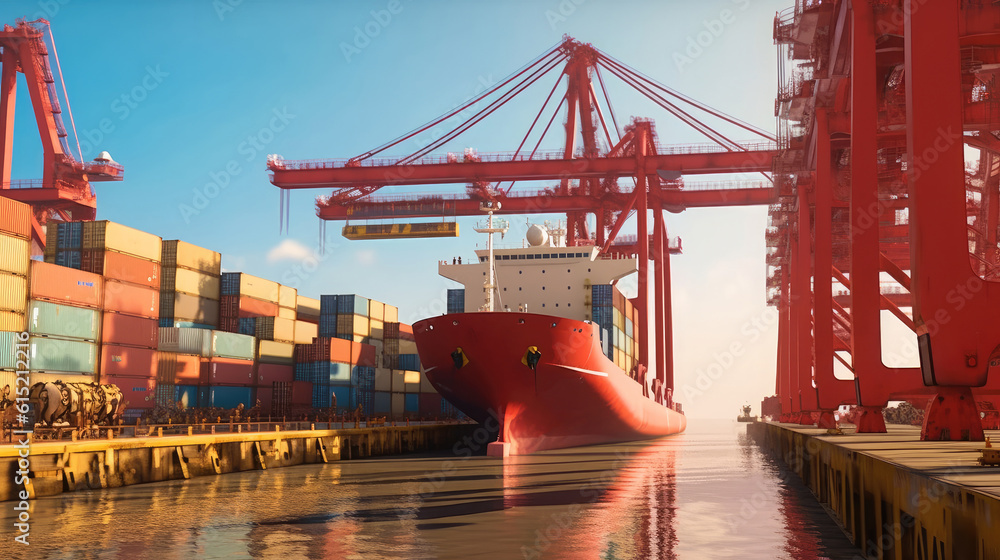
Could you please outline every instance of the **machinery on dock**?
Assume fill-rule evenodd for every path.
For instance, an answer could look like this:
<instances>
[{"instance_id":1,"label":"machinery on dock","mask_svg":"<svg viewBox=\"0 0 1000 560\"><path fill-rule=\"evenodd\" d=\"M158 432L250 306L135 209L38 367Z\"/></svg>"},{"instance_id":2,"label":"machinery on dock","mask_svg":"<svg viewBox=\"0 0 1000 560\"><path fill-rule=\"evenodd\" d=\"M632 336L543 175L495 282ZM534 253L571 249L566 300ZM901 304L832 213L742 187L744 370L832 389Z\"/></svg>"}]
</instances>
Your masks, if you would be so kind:
<instances>
[{"instance_id":1,"label":"machinery on dock","mask_svg":"<svg viewBox=\"0 0 1000 560\"><path fill-rule=\"evenodd\" d=\"M748 404L742 407L742 412L737 418L737 422L757 422L759 418L755 415L751 415L752 409L751 405Z\"/></svg>"}]
</instances>

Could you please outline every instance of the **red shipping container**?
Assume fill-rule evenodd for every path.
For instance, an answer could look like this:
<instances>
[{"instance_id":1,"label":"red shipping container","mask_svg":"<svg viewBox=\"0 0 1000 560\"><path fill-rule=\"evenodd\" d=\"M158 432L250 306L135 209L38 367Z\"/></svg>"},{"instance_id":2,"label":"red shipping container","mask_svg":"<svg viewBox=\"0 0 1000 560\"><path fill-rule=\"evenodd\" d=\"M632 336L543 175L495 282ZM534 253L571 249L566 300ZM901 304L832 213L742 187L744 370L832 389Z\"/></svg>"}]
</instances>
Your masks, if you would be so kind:
<instances>
[{"instance_id":1,"label":"red shipping container","mask_svg":"<svg viewBox=\"0 0 1000 560\"><path fill-rule=\"evenodd\" d=\"M159 319L159 291L156 289L110 279L106 279L104 293L104 310L107 311Z\"/></svg>"},{"instance_id":2,"label":"red shipping container","mask_svg":"<svg viewBox=\"0 0 1000 560\"><path fill-rule=\"evenodd\" d=\"M426 417L435 417L441 415L441 396L437 393L419 393L419 415Z\"/></svg>"},{"instance_id":3,"label":"red shipping container","mask_svg":"<svg viewBox=\"0 0 1000 560\"><path fill-rule=\"evenodd\" d=\"M107 375L116 376L147 377L155 378L158 370L158 353L156 349L140 348L108 344L101 344L100 374L102 381Z\"/></svg>"},{"instance_id":4,"label":"red shipping container","mask_svg":"<svg viewBox=\"0 0 1000 560\"><path fill-rule=\"evenodd\" d=\"M107 384L114 384L121 390L125 403L125 408L130 409L147 409L155 407L155 390L156 382L155 378L151 377L113 376L102 377L101 382Z\"/></svg>"},{"instance_id":5,"label":"red shipping container","mask_svg":"<svg viewBox=\"0 0 1000 560\"><path fill-rule=\"evenodd\" d=\"M312 400L313 385L311 382L303 381L293 381L291 387L291 404L296 405L312 405Z\"/></svg>"},{"instance_id":6,"label":"red shipping container","mask_svg":"<svg viewBox=\"0 0 1000 560\"><path fill-rule=\"evenodd\" d=\"M220 316L225 317L239 317L243 318L262 317L276 317L278 314L278 304L257 299L247 296L221 296L220 303Z\"/></svg>"},{"instance_id":7,"label":"red shipping container","mask_svg":"<svg viewBox=\"0 0 1000 560\"><path fill-rule=\"evenodd\" d=\"M272 409L273 395L273 389L270 385L267 387L261 387L256 389L256 400L259 401L261 408L261 412L265 415L269 415Z\"/></svg>"},{"instance_id":8,"label":"red shipping container","mask_svg":"<svg viewBox=\"0 0 1000 560\"><path fill-rule=\"evenodd\" d=\"M253 384L253 361L228 358L214 357L201 363L201 370L200 383L204 385L244 385L248 386Z\"/></svg>"},{"instance_id":9,"label":"red shipping container","mask_svg":"<svg viewBox=\"0 0 1000 560\"><path fill-rule=\"evenodd\" d=\"M232 333L239 333L239 317L221 317L219 321L220 325L219 330Z\"/></svg>"},{"instance_id":10,"label":"red shipping container","mask_svg":"<svg viewBox=\"0 0 1000 560\"><path fill-rule=\"evenodd\" d=\"M153 318L139 317L117 313L103 313L101 339L104 344L111 344L133 346L156 349L159 333L158 320Z\"/></svg>"},{"instance_id":11,"label":"red shipping container","mask_svg":"<svg viewBox=\"0 0 1000 560\"><path fill-rule=\"evenodd\" d=\"M255 385L262 387L271 387L272 382L291 382L294 378L294 366L258 363L257 368L257 373L255 381Z\"/></svg>"},{"instance_id":12,"label":"red shipping container","mask_svg":"<svg viewBox=\"0 0 1000 560\"><path fill-rule=\"evenodd\" d=\"M33 260L30 266L30 298L69 304L75 306L101 309L104 289L104 281L102 276L75 269Z\"/></svg>"},{"instance_id":13,"label":"red shipping container","mask_svg":"<svg viewBox=\"0 0 1000 560\"><path fill-rule=\"evenodd\" d=\"M0 232L8 233L21 238L30 238L32 226L31 211L31 206L5 197L0 197ZM50 222L50 227L55 227L55 222Z\"/></svg>"},{"instance_id":14,"label":"red shipping container","mask_svg":"<svg viewBox=\"0 0 1000 560\"><path fill-rule=\"evenodd\" d=\"M197 355L166 352L158 352L158 363L157 378L160 383L167 382L173 384L190 385L199 383L201 372L201 357Z\"/></svg>"},{"instance_id":15,"label":"red shipping container","mask_svg":"<svg viewBox=\"0 0 1000 560\"><path fill-rule=\"evenodd\" d=\"M352 359L355 361L349 362L358 366L369 367L376 367L376 348L372 345L361 343L352 343Z\"/></svg>"},{"instance_id":16,"label":"red shipping container","mask_svg":"<svg viewBox=\"0 0 1000 560\"><path fill-rule=\"evenodd\" d=\"M102 275L109 279L113 279L159 289L160 285L160 263L117 252L93 249L82 250L82 270Z\"/></svg>"}]
</instances>

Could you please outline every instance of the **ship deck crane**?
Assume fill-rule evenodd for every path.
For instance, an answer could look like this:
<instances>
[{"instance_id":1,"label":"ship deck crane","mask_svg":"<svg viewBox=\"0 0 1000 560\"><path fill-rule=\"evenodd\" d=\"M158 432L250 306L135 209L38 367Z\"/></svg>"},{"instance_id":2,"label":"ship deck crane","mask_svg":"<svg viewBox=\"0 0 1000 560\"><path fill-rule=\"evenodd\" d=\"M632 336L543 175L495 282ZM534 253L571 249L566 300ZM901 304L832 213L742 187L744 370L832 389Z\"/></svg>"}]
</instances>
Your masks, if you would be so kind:
<instances>
[{"instance_id":1,"label":"ship deck crane","mask_svg":"<svg viewBox=\"0 0 1000 560\"><path fill-rule=\"evenodd\" d=\"M113 161L107 152L102 152L93 162L84 162L77 142L77 159L72 153L62 115L62 109L50 59L50 52L61 83L62 76L49 23L43 19L30 22L19 20L15 26L5 25L0 32L0 146L0 195L29 204L33 207L33 238L40 248L46 246L42 227L53 214L64 220L93 220L96 216L96 196L89 184L95 181L121 181L125 172L121 165ZM17 75L20 71L24 75L43 149L43 175L41 179L11 181ZM72 115L63 82L63 92L72 125Z\"/></svg>"},{"instance_id":2,"label":"ship deck crane","mask_svg":"<svg viewBox=\"0 0 1000 560\"><path fill-rule=\"evenodd\" d=\"M350 159L288 161L274 154L267 161L272 183L282 190L282 207L290 189L333 188L333 194L317 198L317 215L324 220L470 216L481 215L480 205L485 202L501 202L501 214L566 213L568 246L594 244L605 254L633 251L639 262L637 306L644 324L655 325L658 340L648 340L649 328L641 329L639 364L650 364L650 348L655 354L660 400L673 389L672 354L669 287L669 255L672 247L666 232L664 210L677 212L686 208L773 203L779 189L768 180L685 185L683 175L771 172L773 158L781 151L772 134L706 106L647 77L588 44L568 38L504 80L455 109L382 146ZM511 99L556 69L556 81L515 152L430 155L508 103ZM671 146L658 144L652 120L636 118L620 128L608 95L603 72L616 77L707 138L708 143ZM473 114L426 146L404 157L387 157L382 153L466 111ZM394 194L386 197L371 196L384 187L420 186L435 184L466 184L465 193L452 196ZM565 106L564 141L559 151L540 150L543 138ZM633 244L613 244L627 219L634 214L637 220L637 238ZM718 131L724 125L755 135L756 141L739 143ZM513 190L515 183L525 181L552 181L552 187L539 191ZM618 181L630 177L635 188L620 189ZM647 220L650 209L653 213L652 234ZM652 262L653 290L649 290L650 266ZM565 89L561 97L555 95L565 80ZM537 138L533 148L528 148L533 132Z\"/></svg>"}]
</instances>

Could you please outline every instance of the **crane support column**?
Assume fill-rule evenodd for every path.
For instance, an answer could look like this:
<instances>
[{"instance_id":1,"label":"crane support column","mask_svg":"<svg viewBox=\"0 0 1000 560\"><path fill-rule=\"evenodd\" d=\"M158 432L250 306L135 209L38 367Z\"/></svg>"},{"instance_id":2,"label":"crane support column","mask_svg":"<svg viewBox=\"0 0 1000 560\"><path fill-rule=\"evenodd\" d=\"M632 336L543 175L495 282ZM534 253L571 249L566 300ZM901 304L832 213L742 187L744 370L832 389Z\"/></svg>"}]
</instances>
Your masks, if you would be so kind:
<instances>
[{"instance_id":1,"label":"crane support column","mask_svg":"<svg viewBox=\"0 0 1000 560\"><path fill-rule=\"evenodd\" d=\"M11 176L13 139L16 99L17 77L17 59L13 48L5 48L0 59L2 66L2 73L0 73L0 130L2 134L0 138L0 190L9 188Z\"/></svg>"},{"instance_id":2,"label":"crane support column","mask_svg":"<svg viewBox=\"0 0 1000 560\"><path fill-rule=\"evenodd\" d=\"M972 271L969 261L964 180L963 110L959 34L959 2L921 2L904 0L907 152L911 166L909 203L914 305L913 319L916 324L924 385L937 386L937 394L928 406L921 434L922 440L984 440L982 425L970 388L985 384L996 333L991 312L996 308L981 291L985 284ZM980 345L986 343L985 354L979 354Z\"/></svg>"},{"instance_id":3,"label":"crane support column","mask_svg":"<svg viewBox=\"0 0 1000 560\"><path fill-rule=\"evenodd\" d=\"M638 306L640 323L642 327L639 338L639 363L649 367L649 328L651 320L648 308L649 295L648 274L649 246L647 215L648 211L647 176L645 172L645 158L650 140L650 128L648 122L636 122L635 146L636 168L638 172L636 178L636 191L638 195L636 200L637 222L638 268ZM657 363L656 367L661 369L664 365ZM657 372L657 378L662 377L661 373Z\"/></svg>"}]
</instances>

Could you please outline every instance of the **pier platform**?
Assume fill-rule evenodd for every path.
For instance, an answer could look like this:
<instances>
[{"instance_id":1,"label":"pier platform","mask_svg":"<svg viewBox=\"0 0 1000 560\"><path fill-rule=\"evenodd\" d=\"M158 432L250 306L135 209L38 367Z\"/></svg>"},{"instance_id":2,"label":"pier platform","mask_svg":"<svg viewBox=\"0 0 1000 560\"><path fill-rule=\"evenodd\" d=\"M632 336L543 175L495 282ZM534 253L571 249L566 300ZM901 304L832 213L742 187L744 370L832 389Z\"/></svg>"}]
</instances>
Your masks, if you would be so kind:
<instances>
[{"instance_id":1,"label":"pier platform","mask_svg":"<svg viewBox=\"0 0 1000 560\"><path fill-rule=\"evenodd\" d=\"M17 434L13 444L0 445L0 471L8 474L0 478L0 501L18 500L20 492L26 490L31 498L88 489L108 488L253 470L263 470L298 465L386 455L394 455L452 448L473 436L485 442L474 423L443 423L404 426L354 427L335 429L311 429L314 425L305 424L306 429L286 430L272 426L272 431L251 431L231 433L160 435L108 439L56 440L32 440L26 449L17 444ZM17 474L26 458L28 465L27 480Z\"/></svg>"},{"instance_id":2,"label":"pier platform","mask_svg":"<svg viewBox=\"0 0 1000 560\"><path fill-rule=\"evenodd\" d=\"M799 476L838 521L855 544L870 558L901 560L947 560L1000 559L1000 467L979 466L983 442L935 442L919 440L920 428L912 426L888 425L886 434L856 434L852 425L843 425L843 435L829 435L826 430L792 424L758 422L748 425L748 433ZM987 437L1000 446L1000 431L987 431Z\"/></svg>"}]
</instances>

